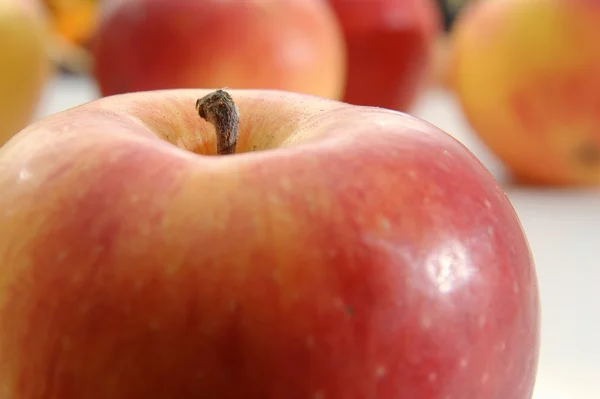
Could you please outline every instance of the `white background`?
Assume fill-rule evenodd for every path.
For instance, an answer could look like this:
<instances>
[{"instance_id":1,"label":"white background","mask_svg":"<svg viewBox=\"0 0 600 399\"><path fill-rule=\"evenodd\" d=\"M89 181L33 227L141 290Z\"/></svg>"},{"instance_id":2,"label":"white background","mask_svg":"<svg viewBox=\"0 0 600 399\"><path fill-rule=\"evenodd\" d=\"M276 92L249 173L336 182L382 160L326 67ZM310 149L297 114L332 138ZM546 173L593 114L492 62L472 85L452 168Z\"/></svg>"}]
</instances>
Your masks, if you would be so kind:
<instances>
[{"instance_id":1,"label":"white background","mask_svg":"<svg viewBox=\"0 0 600 399\"><path fill-rule=\"evenodd\" d=\"M600 190L570 190L519 188L506 186L506 190L520 217L529 240L537 267L542 303L542 343L538 376L534 399L600 399ZM443 129L461 141L474 152L501 182L506 182L505 173L500 163L477 139L468 126L452 97L445 92L431 91L425 95L412 113ZM86 78L59 77L50 84L45 94L38 113L39 117L63 110L97 98L98 93L93 82Z\"/></svg>"}]
</instances>

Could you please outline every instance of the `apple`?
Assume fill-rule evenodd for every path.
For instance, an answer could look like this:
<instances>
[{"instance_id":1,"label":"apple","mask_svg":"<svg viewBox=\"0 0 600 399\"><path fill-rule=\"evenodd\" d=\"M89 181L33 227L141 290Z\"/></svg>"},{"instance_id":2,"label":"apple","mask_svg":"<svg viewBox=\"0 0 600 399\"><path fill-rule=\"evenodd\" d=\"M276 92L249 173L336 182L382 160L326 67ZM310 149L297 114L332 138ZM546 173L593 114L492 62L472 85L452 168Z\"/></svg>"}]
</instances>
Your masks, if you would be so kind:
<instances>
[{"instance_id":1,"label":"apple","mask_svg":"<svg viewBox=\"0 0 600 399\"><path fill-rule=\"evenodd\" d=\"M313 96L273 90L242 90L218 91L185 89L132 93L106 97L48 117L25 128L0 150L0 385L3 398L119 399L198 398L292 399L297 398L362 399L434 398L531 399L538 361L540 309L536 272L525 234L506 194L477 158L452 137L424 121L390 110L357 106Z\"/></svg>"},{"instance_id":2,"label":"apple","mask_svg":"<svg viewBox=\"0 0 600 399\"><path fill-rule=\"evenodd\" d=\"M96 64L93 72L103 96L136 91L160 89L220 87L287 90L337 99L342 97L346 66L345 50L341 29L330 7L322 0L255 0L233 1L207 0L114 0L101 4L99 25L91 45Z\"/></svg>"},{"instance_id":3,"label":"apple","mask_svg":"<svg viewBox=\"0 0 600 399\"><path fill-rule=\"evenodd\" d=\"M89 40L92 36L96 26L97 10L101 1L110 1L108 0L41 0L49 11L52 23L52 28L59 37L71 44L77 46L86 46Z\"/></svg>"},{"instance_id":4,"label":"apple","mask_svg":"<svg viewBox=\"0 0 600 399\"><path fill-rule=\"evenodd\" d=\"M94 61L88 47L90 39L96 27L97 19L97 11L101 0L37 0L42 2L47 12L52 34L50 48L53 61L61 71L79 75L89 75ZM109 0L102 0L103 3Z\"/></svg>"},{"instance_id":5,"label":"apple","mask_svg":"<svg viewBox=\"0 0 600 399\"><path fill-rule=\"evenodd\" d=\"M39 3L34 0L0 0L0 147L31 120L38 104L43 89L51 70L51 62L47 53L47 45L45 37L48 28L46 17Z\"/></svg>"},{"instance_id":6,"label":"apple","mask_svg":"<svg viewBox=\"0 0 600 399\"><path fill-rule=\"evenodd\" d=\"M477 2L467 8L454 25L452 63L450 75L451 85L469 122L475 131L490 148L511 170L517 181L534 184L569 186L580 185L600 185L600 118L598 96L600 92L600 42L596 39L600 34L600 3L581 0L489 0Z\"/></svg>"},{"instance_id":7,"label":"apple","mask_svg":"<svg viewBox=\"0 0 600 399\"><path fill-rule=\"evenodd\" d=\"M377 106L396 110L407 111L412 107L428 81L430 65L437 37L442 33L442 17L438 6L431 0L329 0L341 24L345 36L348 68L343 101L356 105Z\"/></svg>"}]
</instances>

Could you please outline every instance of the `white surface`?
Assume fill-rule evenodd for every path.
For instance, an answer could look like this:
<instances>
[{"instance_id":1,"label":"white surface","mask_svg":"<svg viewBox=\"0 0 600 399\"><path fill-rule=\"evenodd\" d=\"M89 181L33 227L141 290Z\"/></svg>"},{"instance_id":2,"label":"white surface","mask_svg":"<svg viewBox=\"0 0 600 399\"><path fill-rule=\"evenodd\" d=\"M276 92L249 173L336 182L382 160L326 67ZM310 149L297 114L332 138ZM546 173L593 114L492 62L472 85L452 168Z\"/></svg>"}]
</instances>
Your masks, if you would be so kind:
<instances>
[{"instance_id":1,"label":"white surface","mask_svg":"<svg viewBox=\"0 0 600 399\"><path fill-rule=\"evenodd\" d=\"M537 267L542 305L542 341L539 370L534 399L600 399L600 190L580 190L576 191L512 188L507 186L506 190L520 217L529 240ZM500 164L473 135L452 98L447 93L431 92L426 95L412 113L432 123L453 135L473 151L500 181L504 181L505 174ZM60 78L50 84L39 109L40 117L72 107L96 98L98 93L93 83L83 78Z\"/></svg>"}]
</instances>

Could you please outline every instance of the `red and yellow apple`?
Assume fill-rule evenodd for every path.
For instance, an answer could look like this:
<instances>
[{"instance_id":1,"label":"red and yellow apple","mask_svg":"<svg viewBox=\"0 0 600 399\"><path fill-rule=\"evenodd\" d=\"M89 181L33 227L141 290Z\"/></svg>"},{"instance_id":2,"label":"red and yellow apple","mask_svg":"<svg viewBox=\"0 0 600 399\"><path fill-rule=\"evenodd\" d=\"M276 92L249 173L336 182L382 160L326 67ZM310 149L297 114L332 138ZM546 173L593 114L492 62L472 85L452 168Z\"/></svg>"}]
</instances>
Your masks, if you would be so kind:
<instances>
[{"instance_id":1,"label":"red and yellow apple","mask_svg":"<svg viewBox=\"0 0 600 399\"><path fill-rule=\"evenodd\" d=\"M0 150L0 391L5 398L117 399L200 398L292 399L297 398L359 399L426 398L531 399L537 367L540 313L536 273L524 232L506 194L479 161L460 143L427 122L396 112L281 91L230 90L241 116L236 153L216 156L214 128L197 115L193 105L207 90L165 90L106 97L48 117L25 128Z\"/></svg>"},{"instance_id":2,"label":"red and yellow apple","mask_svg":"<svg viewBox=\"0 0 600 399\"><path fill-rule=\"evenodd\" d=\"M433 0L328 0L334 9L344 31L348 61L348 67L344 97L344 101L356 105L376 106L405 111L412 107L428 80L428 73L433 54L435 41L442 30L441 13Z\"/></svg>"},{"instance_id":3,"label":"red and yellow apple","mask_svg":"<svg viewBox=\"0 0 600 399\"><path fill-rule=\"evenodd\" d=\"M51 64L47 51L46 35L48 31L47 19L39 3L35 0L0 0L0 146L4 144L9 138L23 128L32 118L51 69Z\"/></svg>"},{"instance_id":4,"label":"red and yellow apple","mask_svg":"<svg viewBox=\"0 0 600 399\"><path fill-rule=\"evenodd\" d=\"M477 133L513 172L518 180L529 183L559 185L600 185L600 34L600 3L582 0L489 0L478 2L467 8L454 26L452 65L450 74L451 84L469 121Z\"/></svg>"},{"instance_id":5,"label":"red and yellow apple","mask_svg":"<svg viewBox=\"0 0 600 399\"><path fill-rule=\"evenodd\" d=\"M247 0L243 1L195 0L113 0L105 2L100 11L100 23L91 47L96 61L95 76L103 95L119 94L127 92L158 89L219 87L287 90L337 99L342 97L346 67L345 50L341 29L330 7L322 0Z\"/></svg>"},{"instance_id":6,"label":"red and yellow apple","mask_svg":"<svg viewBox=\"0 0 600 399\"><path fill-rule=\"evenodd\" d=\"M51 28L51 54L53 62L62 69L72 73L88 75L92 69L93 59L88 47L90 38L92 37L97 25L98 9L101 0L36 0L43 3L48 14ZM102 0L103 3L109 0Z\"/></svg>"},{"instance_id":7,"label":"red and yellow apple","mask_svg":"<svg viewBox=\"0 0 600 399\"><path fill-rule=\"evenodd\" d=\"M110 0L42 0L51 17L52 27L55 33L62 39L75 46L86 46L93 35L97 22L97 12L100 2Z\"/></svg>"}]
</instances>

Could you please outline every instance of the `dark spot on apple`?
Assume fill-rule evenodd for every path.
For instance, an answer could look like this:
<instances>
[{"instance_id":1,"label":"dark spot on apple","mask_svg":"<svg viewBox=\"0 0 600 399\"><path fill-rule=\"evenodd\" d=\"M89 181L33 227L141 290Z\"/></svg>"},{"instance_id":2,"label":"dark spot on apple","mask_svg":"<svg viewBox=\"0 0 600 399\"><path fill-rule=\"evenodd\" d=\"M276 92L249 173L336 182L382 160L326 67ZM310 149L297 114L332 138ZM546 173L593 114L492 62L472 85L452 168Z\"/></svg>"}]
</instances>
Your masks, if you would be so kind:
<instances>
[{"instance_id":1,"label":"dark spot on apple","mask_svg":"<svg viewBox=\"0 0 600 399\"><path fill-rule=\"evenodd\" d=\"M347 305L346 304L345 309L346 311L349 316L353 316L355 313L355 311L354 307Z\"/></svg>"},{"instance_id":2,"label":"dark spot on apple","mask_svg":"<svg viewBox=\"0 0 600 399\"><path fill-rule=\"evenodd\" d=\"M588 167L596 167L600 166L600 143L591 142L587 142L576 148L575 154L577 159L583 166Z\"/></svg>"}]
</instances>

